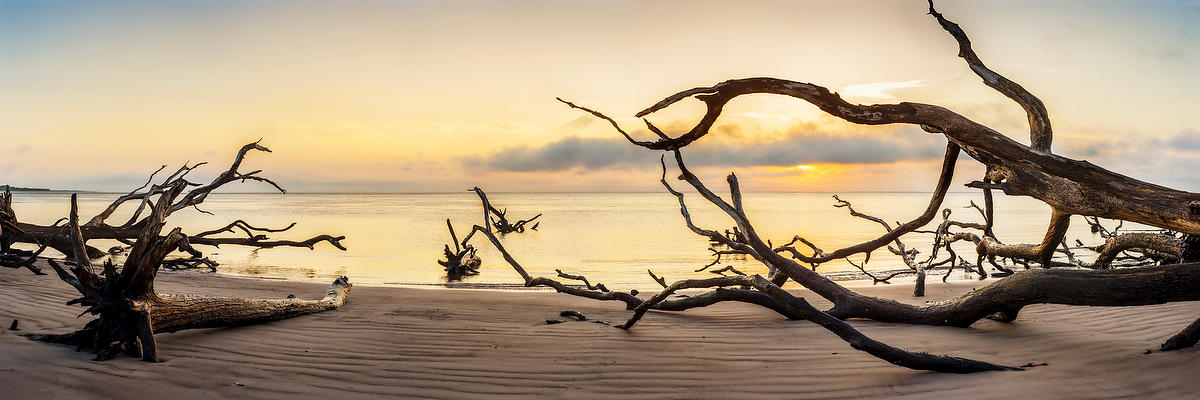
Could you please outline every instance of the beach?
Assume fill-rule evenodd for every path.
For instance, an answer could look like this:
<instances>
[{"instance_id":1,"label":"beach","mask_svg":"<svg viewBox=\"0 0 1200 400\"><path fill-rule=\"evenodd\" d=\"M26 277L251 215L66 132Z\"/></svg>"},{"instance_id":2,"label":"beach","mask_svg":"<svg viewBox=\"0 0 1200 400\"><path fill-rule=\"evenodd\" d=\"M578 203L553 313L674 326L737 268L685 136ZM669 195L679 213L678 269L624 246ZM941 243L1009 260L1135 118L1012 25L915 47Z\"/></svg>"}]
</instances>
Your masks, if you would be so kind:
<instances>
[{"instance_id":1,"label":"beach","mask_svg":"<svg viewBox=\"0 0 1200 400\"><path fill-rule=\"evenodd\" d=\"M0 135L0 400L49 399L1110 399L1200 399L1200 156L1200 45L1200 0L1122 2L798 1L120 1L51 0L0 3L0 105L4 130Z\"/></svg>"},{"instance_id":2,"label":"beach","mask_svg":"<svg viewBox=\"0 0 1200 400\"><path fill-rule=\"evenodd\" d=\"M0 269L0 323L19 320L19 331L0 330L0 398L264 398L712 398L1188 398L1200 391L1195 372L1200 365L1197 348L1144 354L1200 315L1200 303L1189 302L1139 307L1083 307L1036 305L1025 308L1013 324L984 320L967 329L851 321L870 337L905 349L972 358L1008 365L1047 363L1024 371L956 375L907 370L859 352L818 326L806 321L790 321L755 305L727 303L680 313L651 311L637 327L627 332L604 324L561 318L558 312L573 309L593 320L621 323L629 314L621 303L594 301L546 291L522 290L444 289L356 286L342 309L264 324L220 329L193 330L155 336L163 362L155 364L125 357L103 362L92 361L92 354L64 346L34 342L18 335L28 333L63 333L82 327L90 318L75 318L82 308L63 304L74 297L70 288L52 275L36 276L25 270ZM158 292L220 296L278 298L293 294L302 298L321 298L328 286L316 283L223 277L209 274L162 272L156 282ZM910 285L862 286L861 292L917 304L951 298L987 283L964 281L948 283L929 282L927 298L912 298ZM790 290L822 308L830 303L789 284ZM566 322L547 325L548 318Z\"/></svg>"}]
</instances>

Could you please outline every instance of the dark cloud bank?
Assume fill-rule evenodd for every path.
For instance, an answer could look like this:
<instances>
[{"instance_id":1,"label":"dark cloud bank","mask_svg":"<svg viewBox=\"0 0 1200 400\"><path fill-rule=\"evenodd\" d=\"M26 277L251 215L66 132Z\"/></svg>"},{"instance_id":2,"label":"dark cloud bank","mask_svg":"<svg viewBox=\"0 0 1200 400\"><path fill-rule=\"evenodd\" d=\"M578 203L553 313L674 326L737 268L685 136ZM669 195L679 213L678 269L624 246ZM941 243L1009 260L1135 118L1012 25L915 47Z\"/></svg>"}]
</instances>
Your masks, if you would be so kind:
<instances>
[{"instance_id":1,"label":"dark cloud bank","mask_svg":"<svg viewBox=\"0 0 1200 400\"><path fill-rule=\"evenodd\" d=\"M790 133L777 140L732 144L720 141L698 141L685 150L685 158L694 165L743 167L748 166L790 166L819 163L845 163L874 164L910 160L938 159L944 153L944 139L913 128L903 128L898 130L867 135L855 135L816 133ZM524 172L539 171L557 171L573 169L602 169L640 167L656 164L657 153L633 145L621 138L589 138L569 137L538 147L513 147L485 156L466 159L468 164L496 170Z\"/></svg>"},{"instance_id":2,"label":"dark cloud bank","mask_svg":"<svg viewBox=\"0 0 1200 400\"><path fill-rule=\"evenodd\" d=\"M927 134L912 126L868 134L836 134L800 132L801 128L794 129L777 140L733 144L718 137L702 139L687 148L684 154L689 163L695 166L742 167L755 166L790 166L821 163L879 164L910 160L938 160L944 152L944 139L939 135ZM1186 129L1168 137L1130 141L1097 139L1093 141L1056 143L1056 151L1068 157L1089 160L1105 168L1140 179L1189 191L1200 190L1200 175L1194 172L1200 169L1200 131ZM656 166L659 153L632 145L621 138L589 138L569 137L543 145L507 148L486 156L470 157L464 160L467 165L501 171L533 172L643 168Z\"/></svg>"}]
</instances>

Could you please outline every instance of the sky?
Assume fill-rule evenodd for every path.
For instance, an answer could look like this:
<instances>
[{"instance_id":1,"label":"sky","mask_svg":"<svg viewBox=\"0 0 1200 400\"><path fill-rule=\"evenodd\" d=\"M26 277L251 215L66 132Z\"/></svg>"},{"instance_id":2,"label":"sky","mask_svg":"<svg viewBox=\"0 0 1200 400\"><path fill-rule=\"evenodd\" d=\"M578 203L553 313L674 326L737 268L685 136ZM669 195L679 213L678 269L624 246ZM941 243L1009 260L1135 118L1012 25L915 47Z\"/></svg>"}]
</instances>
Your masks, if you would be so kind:
<instances>
[{"instance_id":1,"label":"sky","mask_svg":"<svg viewBox=\"0 0 1200 400\"><path fill-rule=\"evenodd\" d=\"M858 103L921 102L942 105L1026 143L1028 128L1020 107L983 85L957 56L956 43L926 13L924 1L475 1L0 1L0 184L61 189L128 191L161 165L208 160L213 167L197 171L198 178L219 172L240 145L260 139L273 153L252 155L246 164L295 192L445 192L479 185L490 191L657 191L659 154L629 145L606 124L556 101L557 96L606 113L639 136L651 138L634 113L677 91L737 78L765 76L820 84ZM1045 102L1056 130L1053 151L1147 181L1200 192L1200 62L1200 0L1135 2L1087 1L939 1L938 10L964 27L988 66L1021 84ZM684 150L689 166L714 183L732 170L749 191L927 191L934 185L946 139L909 126L862 127L841 122L798 100L755 94L732 101L710 135ZM668 132L685 132L704 111L691 99L649 117ZM960 162L959 181L976 180L984 167L973 161ZM249 182L235 191L265 191L271 188Z\"/></svg>"}]
</instances>

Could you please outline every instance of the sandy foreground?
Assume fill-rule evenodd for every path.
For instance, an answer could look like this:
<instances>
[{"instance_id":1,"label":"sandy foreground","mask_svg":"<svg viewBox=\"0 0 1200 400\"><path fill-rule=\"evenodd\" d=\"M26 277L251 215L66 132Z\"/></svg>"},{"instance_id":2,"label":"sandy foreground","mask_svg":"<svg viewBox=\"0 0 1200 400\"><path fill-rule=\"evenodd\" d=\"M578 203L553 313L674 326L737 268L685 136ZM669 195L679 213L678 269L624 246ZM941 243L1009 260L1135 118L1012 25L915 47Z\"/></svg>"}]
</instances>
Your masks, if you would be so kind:
<instances>
[{"instance_id":1,"label":"sandy foreground","mask_svg":"<svg viewBox=\"0 0 1200 400\"><path fill-rule=\"evenodd\" d=\"M74 318L82 309L63 305L73 292L54 276L35 276L25 270L0 269L0 330L17 318L20 331L0 331L0 399L96 398L464 398L1072 398L1194 398L1200 394L1200 352L1195 348L1176 352L1144 354L1200 315L1200 302L1129 308L1103 308L1042 305L1027 307L1014 324L982 321L968 329L888 324L856 320L852 324L875 338L906 349L975 358L1011 365L1042 361L1049 365L1024 371L959 375L919 372L897 367L855 350L817 326L805 321L788 321L758 306L730 303L684 313L651 313L631 332L592 322L545 323L563 310L577 310L592 319L620 322L628 315L620 303L591 301L551 292L355 287L344 309L260 325L157 335L163 363L153 364L127 358L95 363L90 353L24 339L18 333L65 332L81 327L89 318ZM156 284L160 292L236 296L320 298L328 286L318 284L238 279L187 273L162 273ZM929 298L917 300L909 296L910 285L864 287L864 293L915 302L950 298L980 285L974 282L945 284L931 283ZM811 293L806 297L815 303L827 304Z\"/></svg>"}]
</instances>

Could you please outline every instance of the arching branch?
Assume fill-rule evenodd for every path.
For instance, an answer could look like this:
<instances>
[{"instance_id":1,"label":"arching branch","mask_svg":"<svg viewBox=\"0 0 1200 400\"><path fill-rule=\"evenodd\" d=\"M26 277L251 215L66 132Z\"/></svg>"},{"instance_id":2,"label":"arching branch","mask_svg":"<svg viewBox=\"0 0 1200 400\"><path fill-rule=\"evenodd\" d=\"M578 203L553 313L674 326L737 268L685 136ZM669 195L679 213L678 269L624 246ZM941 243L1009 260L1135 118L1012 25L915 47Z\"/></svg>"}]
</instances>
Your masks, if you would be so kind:
<instances>
[{"instance_id":1,"label":"arching branch","mask_svg":"<svg viewBox=\"0 0 1200 400\"><path fill-rule=\"evenodd\" d=\"M1051 264L1051 260L1056 248L1063 240L1070 222L1071 215L1059 212L1055 210L1052 214L1050 224L1041 243L1035 245L1027 244L1005 245L986 237L977 242L977 251L980 257L1000 257L1022 259L1036 261L1048 268Z\"/></svg>"},{"instance_id":2,"label":"arching branch","mask_svg":"<svg viewBox=\"0 0 1200 400\"><path fill-rule=\"evenodd\" d=\"M939 25L951 35L957 42L959 46L959 56L965 60L972 71L982 79L984 83L1017 103L1024 109L1027 115L1030 128L1030 147L1035 150L1049 153L1053 136L1048 113L1041 100L1034 96L1023 87L987 67L972 49L971 43L965 32L955 23L946 19L943 15L935 10L933 1L929 0L929 13L938 21Z\"/></svg>"},{"instance_id":3,"label":"arching branch","mask_svg":"<svg viewBox=\"0 0 1200 400\"><path fill-rule=\"evenodd\" d=\"M1187 233L1200 234L1200 218L1188 216L1191 203L1200 204L1200 194L1185 192L1148 183L1112 172L1084 161L1079 161L1031 149L987 127L942 107L918 103L859 105L848 103L824 87L808 83L769 78L747 78L726 81L710 87L687 90L668 97L638 114L643 116L693 96L705 103L707 110L700 122L686 133L651 142L632 140L634 144L651 149L677 150L706 135L728 101L746 94L778 94L805 100L831 115L856 124L873 125L900 123L917 125L928 131L941 133L970 156L993 170L996 183L987 184L986 188L1003 190L1006 194L1030 196L1042 201L1064 214L1085 215L1127 220ZM597 115L595 110L571 105Z\"/></svg>"}]
</instances>

